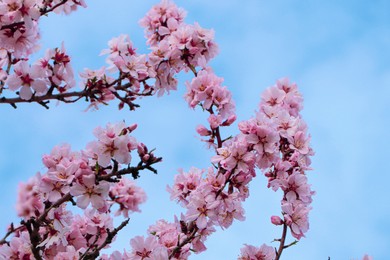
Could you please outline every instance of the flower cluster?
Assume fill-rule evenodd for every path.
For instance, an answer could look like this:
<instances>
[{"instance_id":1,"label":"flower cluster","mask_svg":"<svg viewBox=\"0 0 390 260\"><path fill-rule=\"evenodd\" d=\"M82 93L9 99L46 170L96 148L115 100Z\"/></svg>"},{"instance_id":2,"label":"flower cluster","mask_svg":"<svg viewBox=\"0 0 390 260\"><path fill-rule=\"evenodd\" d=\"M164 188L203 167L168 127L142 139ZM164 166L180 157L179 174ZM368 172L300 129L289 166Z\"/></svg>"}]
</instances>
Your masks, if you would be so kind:
<instances>
[{"instance_id":1,"label":"flower cluster","mask_svg":"<svg viewBox=\"0 0 390 260\"><path fill-rule=\"evenodd\" d=\"M52 93L54 89L62 93L73 87L75 84L74 76L72 68L69 62L70 60L69 56L67 55L64 47L61 49L51 49L47 50L45 56L32 65L29 65L27 61L23 60L17 62L14 66L14 74L10 74L5 82L8 86L10 90L14 91L19 90L20 97L25 100L30 100L33 95L40 96L47 94L48 92Z\"/></svg>"},{"instance_id":2,"label":"flower cluster","mask_svg":"<svg viewBox=\"0 0 390 260\"><path fill-rule=\"evenodd\" d=\"M256 165L264 171L265 175L268 179L268 187L271 187L275 192L280 188L283 192L283 197L281 201L282 214L282 218L278 216L271 216L271 222L275 225L283 225L290 228L291 235L298 240L302 238L309 228L308 214L311 209L310 205L314 194L307 182L306 170L310 170L310 158L314 153L310 146L310 137L307 133L307 127L299 113L302 108L302 97L298 91L296 84L290 83L286 77L277 81L275 85L265 90L262 96L262 100L255 118L240 123L239 128L244 135L248 143L252 146L256 159ZM248 252L252 250L248 245L242 252L242 258L247 259Z\"/></svg>"},{"instance_id":3,"label":"flower cluster","mask_svg":"<svg viewBox=\"0 0 390 260\"><path fill-rule=\"evenodd\" d=\"M132 174L137 177L138 172L144 169L154 170L151 165L160 161L162 158L156 158L142 143L138 143L130 134L135 129L137 125L127 126L121 122L116 124L108 124L105 128L97 127L94 132L97 140L88 144L86 149L80 152L73 152L68 144L55 147L50 154L44 155L42 159L47 171L43 174L38 173L25 184L20 184L17 206L18 214L23 220L18 228L11 226L9 231L15 234L9 242L0 244L0 259L26 259L39 258L50 259L59 257L63 259L77 259L80 255L97 254L111 242L120 228L114 228L111 212L116 209L115 215L123 214L127 219L132 212L140 212L139 205L147 200L145 192L132 181L124 177L125 174ZM68 201L84 210L84 215L74 215L67 207ZM140 160L137 167L129 167L132 161L131 154L132 150L137 150ZM21 243L28 246L17 247ZM127 224L128 220L123 225Z\"/></svg>"},{"instance_id":4,"label":"flower cluster","mask_svg":"<svg viewBox=\"0 0 390 260\"><path fill-rule=\"evenodd\" d=\"M66 102L68 101L67 96L60 96L56 97L54 93L63 94L76 85L73 73L70 63L70 59L63 46L60 48L48 49L43 58L31 65L28 61L30 55L39 49L39 21L41 17L51 12L68 14L72 11L76 10L79 6L86 7L84 0L49 0L5 0L0 3L0 94L5 90L17 91L20 98L16 101L21 102L33 100L46 107L48 97ZM3 102L8 103L16 107L15 103L7 101L6 97L3 97Z\"/></svg>"},{"instance_id":5,"label":"flower cluster","mask_svg":"<svg viewBox=\"0 0 390 260\"><path fill-rule=\"evenodd\" d=\"M15 58L20 59L26 57L38 49L38 41L40 37L39 33L38 24L40 17L51 11L58 13L64 13L68 14L72 11L76 10L78 6L86 7L84 0L80 0L76 1L72 0L65 1L57 0L52 0L48 1L44 0L5 0L0 3L0 49L5 49L12 53Z\"/></svg>"},{"instance_id":6,"label":"flower cluster","mask_svg":"<svg viewBox=\"0 0 390 260\"><path fill-rule=\"evenodd\" d=\"M175 74L183 70L187 71L190 70L194 71L196 66L203 66L212 58L217 54L218 49L214 39L214 33L212 30L204 29L197 24L191 25L184 23L185 11L179 8L169 0L165 0L153 7L141 21L140 23L145 29L148 44L150 44L152 51L149 55L149 64L155 70L156 78L155 87L160 95L171 90L175 90L177 86L177 81L174 77Z\"/></svg>"}]
</instances>

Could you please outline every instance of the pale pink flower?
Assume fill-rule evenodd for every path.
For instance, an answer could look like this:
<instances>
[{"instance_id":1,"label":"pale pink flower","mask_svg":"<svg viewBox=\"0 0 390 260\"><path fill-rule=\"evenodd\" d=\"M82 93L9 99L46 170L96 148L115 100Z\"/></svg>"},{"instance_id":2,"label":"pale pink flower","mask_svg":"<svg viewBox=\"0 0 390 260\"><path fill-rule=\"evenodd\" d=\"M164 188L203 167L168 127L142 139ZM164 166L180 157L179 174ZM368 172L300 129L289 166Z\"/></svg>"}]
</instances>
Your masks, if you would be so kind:
<instances>
[{"instance_id":1,"label":"pale pink flower","mask_svg":"<svg viewBox=\"0 0 390 260\"><path fill-rule=\"evenodd\" d=\"M286 77L278 79L276 83L276 87L282 90L287 94L291 93L295 93L298 94L298 92L297 85L294 83L290 83L288 78Z\"/></svg>"},{"instance_id":2,"label":"pale pink flower","mask_svg":"<svg viewBox=\"0 0 390 260\"><path fill-rule=\"evenodd\" d=\"M191 221L195 220L196 224L199 229L203 229L207 227L209 221L215 221L217 215L216 208L220 205L220 201L216 198L215 194L209 186L204 185L201 189L197 189L196 192L192 193L187 206L186 220Z\"/></svg>"},{"instance_id":3,"label":"pale pink flower","mask_svg":"<svg viewBox=\"0 0 390 260\"><path fill-rule=\"evenodd\" d=\"M87 242L84 237L82 231L79 228L80 218L78 215L78 219L76 216L72 221L72 223L70 227L70 231L68 232L67 237L68 245L71 245L76 248L76 250L84 248L87 248Z\"/></svg>"},{"instance_id":4,"label":"pale pink flower","mask_svg":"<svg viewBox=\"0 0 390 260\"><path fill-rule=\"evenodd\" d=\"M65 252L57 252L59 253L55 255L55 259L62 260L78 260L80 256L80 252L73 247L68 245Z\"/></svg>"},{"instance_id":5,"label":"pale pink flower","mask_svg":"<svg viewBox=\"0 0 390 260\"><path fill-rule=\"evenodd\" d=\"M129 254L129 258L127 259L134 260L142 260L147 259L160 260L164 260L168 259L168 255L166 249L162 248L159 244L154 236L148 236L145 240L143 236L136 236L135 238L131 239L130 243L132 248L132 252Z\"/></svg>"},{"instance_id":6,"label":"pale pink flower","mask_svg":"<svg viewBox=\"0 0 390 260\"><path fill-rule=\"evenodd\" d=\"M129 213L136 212L142 212L139 208L140 204L145 202L147 197L143 189L139 187L132 181L124 177L122 177L119 182L114 185L110 190L109 195L112 200L118 204L119 204L119 208L115 214L116 216L122 213L128 219Z\"/></svg>"},{"instance_id":7,"label":"pale pink flower","mask_svg":"<svg viewBox=\"0 0 390 260\"><path fill-rule=\"evenodd\" d=\"M288 202L283 202L282 205L282 209L284 213L284 220L285 222L290 228L292 236L297 239L300 240L301 237L304 237L304 233L305 233L309 230L308 214L310 210L311 209L307 207L302 203L293 204Z\"/></svg>"},{"instance_id":8,"label":"pale pink flower","mask_svg":"<svg viewBox=\"0 0 390 260\"><path fill-rule=\"evenodd\" d=\"M199 185L201 182L202 178L203 170L193 167L186 173L181 169L179 169L179 174L175 175L174 180L174 184L172 188L171 189L168 185L167 187L167 191L171 194L170 195L171 200L177 200L185 205L189 204L188 203L188 197L192 191L196 190L196 189Z\"/></svg>"},{"instance_id":9,"label":"pale pink flower","mask_svg":"<svg viewBox=\"0 0 390 260\"><path fill-rule=\"evenodd\" d=\"M241 199L242 201L242 197L238 192L234 192L230 194L228 193L222 193L220 196L219 201L220 199L220 204L217 211L218 224L223 228L227 228L231 226L233 222L234 218L235 219L242 221L246 220L245 219L245 215L244 217L245 212L242 206Z\"/></svg>"},{"instance_id":10,"label":"pale pink flower","mask_svg":"<svg viewBox=\"0 0 390 260\"><path fill-rule=\"evenodd\" d=\"M254 144L254 148L260 156L264 153L268 153L271 154L277 152L280 138L278 134L275 131L275 130L265 125L261 125L256 128L256 133L251 134L247 135L247 142L251 144Z\"/></svg>"},{"instance_id":11,"label":"pale pink flower","mask_svg":"<svg viewBox=\"0 0 390 260\"><path fill-rule=\"evenodd\" d=\"M20 61L14 65L14 69L15 73L10 75L7 79L6 83L10 90L16 91L20 88L19 94L22 99L28 100L33 96L33 92L39 95L45 95L48 89L48 84L47 80L42 73L42 70L38 66L34 65L30 67L27 61Z\"/></svg>"},{"instance_id":12,"label":"pale pink flower","mask_svg":"<svg viewBox=\"0 0 390 260\"><path fill-rule=\"evenodd\" d=\"M127 127L124 122L120 122L116 124L107 124L106 128L98 127L94 130L94 134L98 139L98 141L92 142L87 145L87 153L92 155L95 154L97 158L98 165L105 167L109 166L112 158L116 160L118 163L129 164L131 160L131 150L136 149L138 144L135 138L128 135L129 131Z\"/></svg>"},{"instance_id":13,"label":"pale pink flower","mask_svg":"<svg viewBox=\"0 0 390 260\"><path fill-rule=\"evenodd\" d=\"M284 91L279 89L275 87L269 87L263 92L262 97L262 101L266 103L270 106L273 106L280 105L283 101L286 95L286 94Z\"/></svg>"},{"instance_id":14,"label":"pale pink flower","mask_svg":"<svg viewBox=\"0 0 390 260\"><path fill-rule=\"evenodd\" d=\"M184 239L185 235L180 233L178 230L177 224L175 223L170 223L165 220L162 219L157 221L155 225L151 225L148 229L148 233L152 234L158 238L158 241L160 245L162 245L168 249L172 250L176 247L179 237L182 241Z\"/></svg>"},{"instance_id":15,"label":"pale pink flower","mask_svg":"<svg viewBox=\"0 0 390 260\"><path fill-rule=\"evenodd\" d=\"M288 139L290 143L290 148L293 149L297 150L300 153L304 155L308 153L309 151L310 136L308 137L307 137L305 132L301 131L297 131L293 137L289 137Z\"/></svg>"},{"instance_id":16,"label":"pale pink flower","mask_svg":"<svg viewBox=\"0 0 390 260\"><path fill-rule=\"evenodd\" d=\"M172 1L167 0L163 0L162 2L154 6L153 7L140 22L141 26L145 27L145 34L148 39L147 43L151 45L155 45L165 37L175 31L178 27L183 21L185 17L186 13L182 8L178 8Z\"/></svg>"},{"instance_id":17,"label":"pale pink flower","mask_svg":"<svg viewBox=\"0 0 390 260\"><path fill-rule=\"evenodd\" d=\"M22 217L26 219L32 217L37 217L43 212L44 208L43 199L43 195L40 190L41 176L38 172L36 175L30 178L26 184L22 183L19 184L18 195L16 207L17 212L18 216Z\"/></svg>"},{"instance_id":18,"label":"pale pink flower","mask_svg":"<svg viewBox=\"0 0 390 260\"><path fill-rule=\"evenodd\" d=\"M63 13L67 15L71 13L72 12L77 10L79 6L86 8L87 6L84 0L78 0L76 1L68 1L58 7L54 9L54 12L58 14ZM54 0L53 3L53 5L57 4L61 2L61 0Z\"/></svg>"},{"instance_id":19,"label":"pale pink flower","mask_svg":"<svg viewBox=\"0 0 390 260\"><path fill-rule=\"evenodd\" d=\"M251 245L246 245L242 248L241 249L241 254L238 259L239 260L274 260L276 256L275 253L275 249L272 247L264 244L259 248L255 247Z\"/></svg>"},{"instance_id":20,"label":"pale pink flower","mask_svg":"<svg viewBox=\"0 0 390 260\"><path fill-rule=\"evenodd\" d=\"M298 199L304 203L309 205L312 201L312 197L313 193L310 189L310 187L307 182L307 177L300 173L296 172L292 174L291 174L286 181L282 181L282 188L285 192L288 201L292 201Z\"/></svg>"},{"instance_id":21,"label":"pale pink flower","mask_svg":"<svg viewBox=\"0 0 390 260\"><path fill-rule=\"evenodd\" d=\"M206 127L202 125L198 125L196 128L197 133L201 136L207 136L211 135L211 131L206 128Z\"/></svg>"},{"instance_id":22,"label":"pale pink flower","mask_svg":"<svg viewBox=\"0 0 390 260\"><path fill-rule=\"evenodd\" d=\"M105 199L107 197L109 189L109 184L104 181L100 181L97 185L95 182L95 176L92 174L82 176L81 181L74 182L70 190L71 195L77 197L77 201L76 202L79 207L85 210L91 202L93 208L98 209L104 207L106 202Z\"/></svg>"},{"instance_id":23,"label":"pale pink flower","mask_svg":"<svg viewBox=\"0 0 390 260\"><path fill-rule=\"evenodd\" d=\"M37 23L36 21L26 22L26 23L15 30L9 29L5 29L1 30L0 35L0 47L12 52L15 58L22 58L30 55L35 52L39 49L38 41L40 37Z\"/></svg>"},{"instance_id":24,"label":"pale pink flower","mask_svg":"<svg viewBox=\"0 0 390 260\"><path fill-rule=\"evenodd\" d=\"M222 119L221 116L213 114L212 114L208 117L208 121L210 125L211 129L215 129L219 127L222 123Z\"/></svg>"},{"instance_id":25,"label":"pale pink flower","mask_svg":"<svg viewBox=\"0 0 390 260\"><path fill-rule=\"evenodd\" d=\"M56 167L63 159L67 158L69 162L70 161L74 159L73 158L77 157L77 154L71 151L71 146L68 144L63 144L54 147L51 152L50 155L43 155L42 157L42 161L45 166L50 169L51 168Z\"/></svg>"},{"instance_id":26,"label":"pale pink flower","mask_svg":"<svg viewBox=\"0 0 390 260\"><path fill-rule=\"evenodd\" d=\"M30 237L27 231L23 231L17 236L12 237L10 241L9 245L6 243L2 245L0 245L0 258L3 259L17 260L22 259L33 259L33 254L31 250L31 246Z\"/></svg>"}]
</instances>

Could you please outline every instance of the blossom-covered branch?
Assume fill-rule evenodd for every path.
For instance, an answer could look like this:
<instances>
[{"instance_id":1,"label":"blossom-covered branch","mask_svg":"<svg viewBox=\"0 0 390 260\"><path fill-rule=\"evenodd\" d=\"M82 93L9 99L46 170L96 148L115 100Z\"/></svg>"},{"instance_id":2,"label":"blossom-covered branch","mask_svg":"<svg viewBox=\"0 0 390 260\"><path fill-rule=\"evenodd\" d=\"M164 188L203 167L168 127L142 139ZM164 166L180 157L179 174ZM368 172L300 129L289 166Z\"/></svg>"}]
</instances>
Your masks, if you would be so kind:
<instances>
[{"instance_id":1,"label":"blossom-covered branch","mask_svg":"<svg viewBox=\"0 0 390 260\"><path fill-rule=\"evenodd\" d=\"M123 215L126 219L131 213L140 211L138 206L146 200L145 192L124 176L131 173L134 178L139 178L139 172L143 170L149 170L156 173L153 165L161 161L161 157L157 157L144 145L129 135L136 129L136 125L128 126L121 122L116 124L108 124L106 128L97 127L94 132L97 140L88 144L86 148L80 152L72 152L69 145L56 146L49 155L44 155L42 160L48 171L42 175L38 173L25 184L20 184L17 207L18 215L23 219L17 228L12 223L9 230L0 243L0 257L7 259L27 259L28 257L38 259L48 259L55 255L59 259L69 259L80 256L84 259L91 259L99 255L100 250L112 242L115 236L129 221L125 220L119 227L114 228L111 213L115 210L115 216ZM85 211L84 216L74 215L67 207L69 202ZM132 157L132 151L136 151L140 160L135 167L129 165L134 161ZM12 238L8 239L12 233Z\"/></svg>"}]
</instances>

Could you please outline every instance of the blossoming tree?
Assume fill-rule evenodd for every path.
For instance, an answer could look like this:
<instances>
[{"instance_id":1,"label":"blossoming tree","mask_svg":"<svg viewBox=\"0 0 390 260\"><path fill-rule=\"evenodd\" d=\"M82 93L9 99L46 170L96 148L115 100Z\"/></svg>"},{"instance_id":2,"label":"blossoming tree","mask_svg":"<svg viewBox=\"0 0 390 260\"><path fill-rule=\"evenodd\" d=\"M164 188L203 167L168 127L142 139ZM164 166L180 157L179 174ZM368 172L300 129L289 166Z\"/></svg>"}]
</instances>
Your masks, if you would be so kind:
<instances>
[{"instance_id":1,"label":"blossoming tree","mask_svg":"<svg viewBox=\"0 0 390 260\"><path fill-rule=\"evenodd\" d=\"M52 99L64 104L85 100L89 108L96 109L101 105L117 101L120 109L139 109L137 101L140 97L161 96L177 89L179 84L176 75L183 71L194 76L186 85L185 99L191 109L202 109L208 116L208 121L195 128L200 137L215 154L210 160L210 167L206 169L193 168L179 173L167 189L172 199L185 208L181 216L173 216L174 221L160 220L150 226L146 236L137 236L130 239L131 247L108 255L103 252L130 220L129 215L140 211L139 205L146 201L146 194L134 181L145 171L157 172L157 166L163 159L131 135L138 125L127 125L123 122L109 123L104 127L97 127L94 132L95 138L80 151L72 151L69 145L57 146L42 159L46 172L34 176L19 186L17 212L22 221L11 224L0 241L0 257L4 259L148 259L186 259L193 253L197 254L206 250L205 240L216 231L216 227L228 228L237 220L244 220L243 202L250 196L249 184L259 172L268 179L268 188L281 192L281 214L271 216L271 223L280 227L281 233L275 236L276 247L268 245L243 245L238 259L280 259L284 250L299 241L309 229L308 217L313 194L305 174L310 168L310 158L314 153L310 146L310 136L301 114L303 99L296 85L284 77L263 92L256 114L251 119L239 122L239 133L234 136L223 136L220 129L230 127L237 119L231 93L223 84L223 79L215 74L208 62L217 55L218 49L212 30L202 28L199 24L188 24L184 21L186 12L170 1L163 1L152 8L140 22L144 28L150 53L139 54L127 35L121 35L110 40L102 54L107 56L107 66L97 70L86 69L80 75L83 87L77 91L71 60L64 46L47 50L44 56L35 62L29 58L37 49L40 19L54 12L67 14L87 5L83 0L5 0L0 2L0 102L16 108L19 103L36 103L48 109ZM119 226L114 226L113 218L122 215L125 219ZM288 232L296 240L286 241ZM83 214L76 214L74 207L81 209Z\"/></svg>"}]
</instances>

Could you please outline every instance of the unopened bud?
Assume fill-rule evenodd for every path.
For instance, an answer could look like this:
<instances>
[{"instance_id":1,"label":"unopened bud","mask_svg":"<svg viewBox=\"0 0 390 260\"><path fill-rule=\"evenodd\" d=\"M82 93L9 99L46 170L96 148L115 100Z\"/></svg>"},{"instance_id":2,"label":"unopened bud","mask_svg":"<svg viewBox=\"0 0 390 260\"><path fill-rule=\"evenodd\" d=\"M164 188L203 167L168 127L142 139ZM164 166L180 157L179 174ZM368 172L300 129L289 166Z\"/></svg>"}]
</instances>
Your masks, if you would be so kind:
<instances>
[{"instance_id":1,"label":"unopened bud","mask_svg":"<svg viewBox=\"0 0 390 260\"><path fill-rule=\"evenodd\" d=\"M146 162L150 159L150 155L149 154L145 154L142 158L143 163L144 162Z\"/></svg>"},{"instance_id":2,"label":"unopened bud","mask_svg":"<svg viewBox=\"0 0 390 260\"><path fill-rule=\"evenodd\" d=\"M283 220L278 216L271 216L271 220L272 224L277 225L281 225L283 224Z\"/></svg>"},{"instance_id":3,"label":"unopened bud","mask_svg":"<svg viewBox=\"0 0 390 260\"><path fill-rule=\"evenodd\" d=\"M134 125L130 125L128 128L128 129L131 133L133 131L137 128L137 124L132 124Z\"/></svg>"},{"instance_id":4,"label":"unopened bud","mask_svg":"<svg viewBox=\"0 0 390 260\"><path fill-rule=\"evenodd\" d=\"M222 124L222 126L229 126L236 121L236 117L237 118L235 114L234 114L230 116L229 116L227 120L225 120Z\"/></svg>"},{"instance_id":5,"label":"unopened bud","mask_svg":"<svg viewBox=\"0 0 390 260\"><path fill-rule=\"evenodd\" d=\"M141 156L139 157L141 157L147 153L147 149L145 145L143 143L139 143L137 147L138 154Z\"/></svg>"},{"instance_id":6,"label":"unopened bud","mask_svg":"<svg viewBox=\"0 0 390 260\"><path fill-rule=\"evenodd\" d=\"M196 128L197 133L202 136L207 136L211 135L211 133L206 127L202 125L198 125Z\"/></svg>"}]
</instances>

